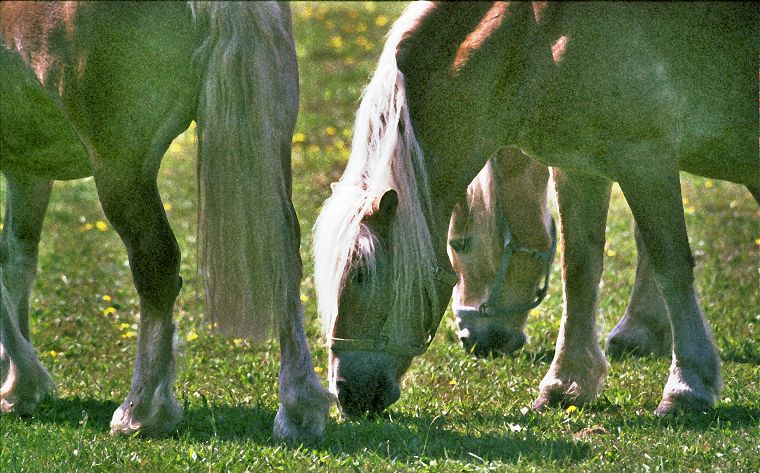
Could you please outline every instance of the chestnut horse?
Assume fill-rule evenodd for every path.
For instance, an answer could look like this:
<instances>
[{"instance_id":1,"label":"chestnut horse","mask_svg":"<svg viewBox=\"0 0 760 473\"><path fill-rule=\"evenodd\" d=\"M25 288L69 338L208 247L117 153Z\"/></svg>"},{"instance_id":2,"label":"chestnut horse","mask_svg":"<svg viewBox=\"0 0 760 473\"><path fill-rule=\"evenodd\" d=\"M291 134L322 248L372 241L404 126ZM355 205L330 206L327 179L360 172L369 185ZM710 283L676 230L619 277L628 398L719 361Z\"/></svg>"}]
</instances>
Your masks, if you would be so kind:
<instances>
[{"instance_id":1,"label":"chestnut horse","mask_svg":"<svg viewBox=\"0 0 760 473\"><path fill-rule=\"evenodd\" d=\"M103 211L125 244L140 303L138 350L130 392L112 417L111 432L157 434L173 430L183 412L174 395L173 306L182 283L179 274L179 249L162 206L156 182L161 159L172 140L194 120L198 122L199 246L208 314L226 333L263 338L274 324L281 343L282 363L279 378L280 407L275 420L275 436L298 439L322 434L331 398L315 376L304 334L299 293L301 272L299 227L291 201L290 144L298 106L298 74L288 5L275 3L3 2L0 6L0 99L0 168L8 183L5 223L0 240L0 383L0 411L29 413L54 390L54 382L35 354L28 325L29 296L36 265L42 223L54 180L94 176Z\"/></svg>"},{"instance_id":2,"label":"chestnut horse","mask_svg":"<svg viewBox=\"0 0 760 473\"><path fill-rule=\"evenodd\" d=\"M454 208L448 232L449 257L458 280L454 288L452 309L456 318L459 337L466 351L480 357L512 352L520 348L526 341L524 330L530 310L538 306L546 295L556 239L552 219L547 207L548 168L526 156L515 148L504 148L489 160L467 189L467 193ZM671 354L672 336L665 303L658 291L650 263L639 232L634 230L638 258L631 298L622 318L607 337L606 351L609 356L617 358L630 354L636 356L663 356ZM746 186L760 205L760 183L755 186Z\"/></svg>"},{"instance_id":3,"label":"chestnut horse","mask_svg":"<svg viewBox=\"0 0 760 473\"><path fill-rule=\"evenodd\" d=\"M693 288L693 260L687 237L680 192L679 170L751 185L760 181L757 133L757 55L760 39L760 12L754 4L700 3L445 3L414 3L394 25L357 114L352 154L344 174L318 219L314 237L315 265L319 307L331 345L328 381L348 414L381 410L399 398L401 376L431 342L456 279L447 256L446 229L455 204L488 159L504 146L516 146L531 158L553 168L559 209L564 304L559 337L552 365L540 384L535 406L538 410L554 403L587 403L599 395L608 365L597 339L595 316L611 183L618 182L633 213L673 330L672 365L657 412L661 416L681 409L701 410L712 406L721 387L720 360Z\"/></svg>"}]
</instances>

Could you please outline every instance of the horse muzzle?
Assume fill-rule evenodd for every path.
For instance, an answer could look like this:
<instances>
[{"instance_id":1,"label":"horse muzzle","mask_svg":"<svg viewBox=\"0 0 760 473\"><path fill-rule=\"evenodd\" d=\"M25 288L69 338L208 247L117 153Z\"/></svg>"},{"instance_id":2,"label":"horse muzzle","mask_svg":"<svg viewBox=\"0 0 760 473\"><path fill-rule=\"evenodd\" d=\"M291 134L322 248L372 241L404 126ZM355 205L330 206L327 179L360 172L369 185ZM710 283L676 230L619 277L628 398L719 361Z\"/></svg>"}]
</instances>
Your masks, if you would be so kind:
<instances>
[{"instance_id":1,"label":"horse muzzle","mask_svg":"<svg viewBox=\"0 0 760 473\"><path fill-rule=\"evenodd\" d=\"M506 321L492 318L484 319L479 310L457 309L455 313L459 330L458 335L461 343L466 351L480 358L512 353L523 347L527 340L526 335L520 330L515 330L506 326Z\"/></svg>"}]
</instances>

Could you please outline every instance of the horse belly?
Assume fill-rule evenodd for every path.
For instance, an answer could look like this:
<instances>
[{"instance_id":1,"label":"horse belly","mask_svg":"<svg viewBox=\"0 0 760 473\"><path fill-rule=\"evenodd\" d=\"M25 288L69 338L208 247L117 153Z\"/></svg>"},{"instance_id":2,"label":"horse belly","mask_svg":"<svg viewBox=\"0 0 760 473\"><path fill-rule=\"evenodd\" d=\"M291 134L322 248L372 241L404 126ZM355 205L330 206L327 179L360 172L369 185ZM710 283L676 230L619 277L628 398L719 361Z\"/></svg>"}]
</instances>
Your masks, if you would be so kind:
<instances>
[{"instance_id":1,"label":"horse belly","mask_svg":"<svg viewBox=\"0 0 760 473\"><path fill-rule=\"evenodd\" d=\"M86 151L69 121L63 111L58 99L45 90L32 71L17 54L0 46L0 74L3 78L0 84L0 151L0 169L4 171L14 171L46 178L63 180L81 178L92 174Z\"/></svg>"}]
</instances>

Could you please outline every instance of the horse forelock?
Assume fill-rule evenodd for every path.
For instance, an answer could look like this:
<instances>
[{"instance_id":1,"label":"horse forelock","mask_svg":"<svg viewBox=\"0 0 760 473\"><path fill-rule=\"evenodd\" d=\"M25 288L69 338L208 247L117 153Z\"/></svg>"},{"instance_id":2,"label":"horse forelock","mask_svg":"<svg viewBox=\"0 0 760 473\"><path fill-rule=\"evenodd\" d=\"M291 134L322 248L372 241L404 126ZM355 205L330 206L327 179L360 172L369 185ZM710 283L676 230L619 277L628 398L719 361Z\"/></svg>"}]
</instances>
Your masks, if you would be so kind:
<instances>
[{"instance_id":1,"label":"horse forelock","mask_svg":"<svg viewBox=\"0 0 760 473\"><path fill-rule=\"evenodd\" d=\"M428 220L430 209L430 193L424 157L415 137L407 105L404 77L396 63L397 46L431 9L431 3L420 4L412 4L396 22L390 31L374 75L364 92L355 122L351 154L344 174L334 187L332 196L326 201L314 228L313 246L318 307L325 333L330 334L337 316L339 299L351 269L356 263L370 265L370 273L374 271L378 247L377 235L372 232L363 220L372 212L372 203L390 188L398 192L398 205L388 231L388 240L384 245L390 263L388 269L393 276L389 280L391 295L389 320L401 320L408 317L427 314L426 294L434 298L436 294L432 270L435 260Z\"/></svg>"}]
</instances>

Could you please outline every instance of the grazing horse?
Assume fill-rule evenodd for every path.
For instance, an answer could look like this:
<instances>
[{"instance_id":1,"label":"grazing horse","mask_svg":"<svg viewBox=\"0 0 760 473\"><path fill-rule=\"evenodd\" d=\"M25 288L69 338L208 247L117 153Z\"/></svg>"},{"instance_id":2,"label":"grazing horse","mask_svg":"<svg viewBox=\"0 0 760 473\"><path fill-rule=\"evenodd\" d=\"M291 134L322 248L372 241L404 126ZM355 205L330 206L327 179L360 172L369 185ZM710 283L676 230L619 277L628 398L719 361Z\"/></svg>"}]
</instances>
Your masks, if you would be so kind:
<instances>
[{"instance_id":1,"label":"grazing horse","mask_svg":"<svg viewBox=\"0 0 760 473\"><path fill-rule=\"evenodd\" d=\"M352 154L344 174L326 203L315 227L314 248L319 307L331 345L328 379L345 412L352 414L380 410L399 398L400 379L415 356L424 352L433 337L456 279L447 257L446 229L453 209L470 182L494 153L505 146L516 146L531 158L554 168L560 221L564 306L554 360L540 384L535 409L557 403L585 403L598 397L608 366L596 336L595 316L611 183L618 182L633 213L673 329L672 365L657 412L661 416L681 409L701 410L712 406L721 387L720 360L693 288L693 260L688 241L680 193L679 170L752 185L760 180L757 133L757 54L760 38L760 12L754 4L700 3L482 3L452 4L414 3L394 25L357 114Z\"/></svg>"},{"instance_id":2,"label":"grazing horse","mask_svg":"<svg viewBox=\"0 0 760 473\"><path fill-rule=\"evenodd\" d=\"M540 304L545 295L556 239L546 197L549 172L547 167L529 158L515 148L504 148L489 160L467 189L467 193L454 208L448 232L449 256L458 280L453 292L453 309L460 339L466 351L479 357L514 352L526 342L524 331L529 311ZM622 318L608 336L606 348L608 356L619 357L627 354L663 356L671 354L672 336L665 303L659 293L640 234L636 228L635 235L638 259L631 298ZM747 186L760 205L760 183L755 186Z\"/></svg>"},{"instance_id":3,"label":"grazing horse","mask_svg":"<svg viewBox=\"0 0 760 473\"><path fill-rule=\"evenodd\" d=\"M199 246L208 313L225 333L262 338L273 324L280 337L282 362L279 378L280 407L275 420L275 435L286 438L301 438L322 434L331 397L315 376L304 334L299 294L301 271L298 222L291 202L290 144L298 107L298 74L288 5L275 3L3 2L0 6L0 100L0 168L8 183L5 223L0 240L0 355L3 365L0 411L28 413L55 390L53 380L36 356L29 336L29 294L36 267L41 227L54 180L93 176L102 208L126 246L140 305L138 348L131 389L111 420L111 433L159 434L174 429L183 412L174 395L173 306L182 282L179 276L179 248L167 220L156 184L161 159L172 140L194 120L198 122Z\"/></svg>"}]
</instances>

